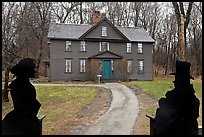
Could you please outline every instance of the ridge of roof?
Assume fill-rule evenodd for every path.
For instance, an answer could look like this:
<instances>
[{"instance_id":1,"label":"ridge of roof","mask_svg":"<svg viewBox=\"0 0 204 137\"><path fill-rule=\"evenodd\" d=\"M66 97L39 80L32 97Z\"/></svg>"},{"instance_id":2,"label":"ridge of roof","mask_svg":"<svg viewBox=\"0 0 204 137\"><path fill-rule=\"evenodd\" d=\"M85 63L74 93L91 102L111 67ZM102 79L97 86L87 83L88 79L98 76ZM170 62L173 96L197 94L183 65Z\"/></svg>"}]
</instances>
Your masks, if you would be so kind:
<instances>
[{"instance_id":1,"label":"ridge of roof","mask_svg":"<svg viewBox=\"0 0 204 137\"><path fill-rule=\"evenodd\" d=\"M80 26L90 26L91 27L95 25L85 24L73 24L69 23L71 24L67 23L62 23L52 22L49 24L63 25L67 25ZM135 27L124 26L126 27L120 26L114 26L117 28L121 28L134 29L145 29L141 26Z\"/></svg>"},{"instance_id":2,"label":"ridge of roof","mask_svg":"<svg viewBox=\"0 0 204 137\"><path fill-rule=\"evenodd\" d=\"M98 24L93 25L85 24L69 24L52 22L50 24L50 29L49 27L50 32L48 34L48 38L67 38L80 39L97 26ZM131 41L148 42L155 42L154 38L153 40L152 38L144 28L139 26L137 27L128 27L116 26L113 24L111 24L119 33ZM101 21L105 19L106 20L109 22L110 22L105 16ZM69 33L69 31L71 31L74 33ZM66 27L66 32L65 30Z\"/></svg>"}]
</instances>

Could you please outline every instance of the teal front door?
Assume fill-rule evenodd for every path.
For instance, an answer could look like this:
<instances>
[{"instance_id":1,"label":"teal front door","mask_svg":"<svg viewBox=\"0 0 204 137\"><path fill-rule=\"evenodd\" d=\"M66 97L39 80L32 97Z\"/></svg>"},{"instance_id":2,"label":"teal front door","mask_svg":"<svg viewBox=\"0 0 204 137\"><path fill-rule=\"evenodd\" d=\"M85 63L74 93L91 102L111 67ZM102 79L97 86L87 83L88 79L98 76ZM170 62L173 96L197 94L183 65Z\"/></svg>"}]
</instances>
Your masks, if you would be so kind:
<instances>
[{"instance_id":1,"label":"teal front door","mask_svg":"<svg viewBox=\"0 0 204 137\"><path fill-rule=\"evenodd\" d=\"M107 60L103 61L103 75L104 79L110 79L111 71L111 61L105 61Z\"/></svg>"}]
</instances>

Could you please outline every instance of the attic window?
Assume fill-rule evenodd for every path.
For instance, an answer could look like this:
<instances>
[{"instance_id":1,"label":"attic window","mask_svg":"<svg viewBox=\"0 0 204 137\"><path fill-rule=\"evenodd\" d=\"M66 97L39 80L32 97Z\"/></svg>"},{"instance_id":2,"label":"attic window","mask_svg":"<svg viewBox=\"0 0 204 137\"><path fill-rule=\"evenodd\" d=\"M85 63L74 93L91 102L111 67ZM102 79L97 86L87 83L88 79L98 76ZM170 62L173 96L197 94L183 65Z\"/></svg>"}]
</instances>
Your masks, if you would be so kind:
<instances>
[{"instance_id":1,"label":"attic window","mask_svg":"<svg viewBox=\"0 0 204 137\"><path fill-rule=\"evenodd\" d=\"M102 27L102 36L107 36L107 27L103 26Z\"/></svg>"}]
</instances>

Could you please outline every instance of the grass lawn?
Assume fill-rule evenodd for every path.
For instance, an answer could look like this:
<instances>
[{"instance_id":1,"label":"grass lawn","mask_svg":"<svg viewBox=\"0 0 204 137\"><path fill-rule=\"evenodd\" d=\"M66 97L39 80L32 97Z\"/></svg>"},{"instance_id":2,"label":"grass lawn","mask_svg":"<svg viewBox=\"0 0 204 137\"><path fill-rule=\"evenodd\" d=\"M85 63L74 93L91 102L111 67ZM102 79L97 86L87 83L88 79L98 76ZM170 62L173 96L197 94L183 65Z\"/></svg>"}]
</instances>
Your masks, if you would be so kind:
<instances>
[{"instance_id":1,"label":"grass lawn","mask_svg":"<svg viewBox=\"0 0 204 137\"><path fill-rule=\"evenodd\" d=\"M84 106L92 102L94 98L98 93L98 92L97 88L91 87L54 87L40 86L36 86L37 98L42 105L40 109L38 114L43 114L47 115L43 122L43 134L52 134L54 133L56 128L62 123L66 123L66 121L73 117L75 114L77 112ZM2 114L2 119L9 112L13 109L11 97L9 103L3 103Z\"/></svg>"},{"instance_id":2,"label":"grass lawn","mask_svg":"<svg viewBox=\"0 0 204 137\"><path fill-rule=\"evenodd\" d=\"M147 93L145 94L149 94L153 97L158 100L162 97L164 97L165 93L168 91L173 89L174 87L173 83L171 82L175 79L173 78L156 78L152 81L138 81L128 82L124 82L122 83L130 87L132 87L137 86L141 88L143 92ZM199 98L200 102L200 117L198 119L199 125L202 125L202 81L198 79L194 80L191 81L191 82L194 86L196 96ZM156 108L150 108L152 109L144 110L148 113L154 113L156 112Z\"/></svg>"}]
</instances>

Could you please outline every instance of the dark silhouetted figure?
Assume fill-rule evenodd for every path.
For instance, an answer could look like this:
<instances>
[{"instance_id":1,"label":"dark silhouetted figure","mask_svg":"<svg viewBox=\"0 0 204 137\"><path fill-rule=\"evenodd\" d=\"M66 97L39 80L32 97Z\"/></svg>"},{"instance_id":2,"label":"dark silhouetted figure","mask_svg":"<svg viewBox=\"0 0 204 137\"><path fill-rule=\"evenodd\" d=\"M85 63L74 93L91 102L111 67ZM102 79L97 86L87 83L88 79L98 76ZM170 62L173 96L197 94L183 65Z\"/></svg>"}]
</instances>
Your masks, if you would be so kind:
<instances>
[{"instance_id":1,"label":"dark silhouetted figure","mask_svg":"<svg viewBox=\"0 0 204 137\"><path fill-rule=\"evenodd\" d=\"M200 103L198 98L194 94L195 92L192 84L190 84L190 79L194 79L190 74L190 63L182 61L176 61L176 73L172 73L169 75L175 75L175 79L173 82L175 87L173 90L169 91L165 94L166 98L161 98L158 103L159 104L159 108L157 108L155 120L155 129L156 135L197 135L198 133L198 124L197 119L199 116L199 107Z\"/></svg>"},{"instance_id":2,"label":"dark silhouetted figure","mask_svg":"<svg viewBox=\"0 0 204 137\"><path fill-rule=\"evenodd\" d=\"M30 83L29 78L34 78L35 76L35 63L33 59L29 58L26 58L22 60L17 64L11 68L11 73L13 73L16 78L16 79L9 84L10 93L12 98L14 109L5 116L2 122L2 134L5 135L40 135L40 123L36 115L37 115L41 105L37 100L36 97L36 91L34 86Z\"/></svg>"}]
</instances>

